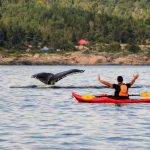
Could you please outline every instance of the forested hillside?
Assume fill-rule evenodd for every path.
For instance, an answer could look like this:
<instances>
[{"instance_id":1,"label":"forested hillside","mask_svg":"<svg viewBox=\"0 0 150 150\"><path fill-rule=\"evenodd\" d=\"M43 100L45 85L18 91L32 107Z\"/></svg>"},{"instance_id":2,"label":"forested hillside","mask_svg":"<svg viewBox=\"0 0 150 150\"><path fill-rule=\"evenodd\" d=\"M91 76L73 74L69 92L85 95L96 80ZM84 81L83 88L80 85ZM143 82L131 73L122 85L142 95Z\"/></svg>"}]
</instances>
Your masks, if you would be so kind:
<instances>
[{"instance_id":1,"label":"forested hillside","mask_svg":"<svg viewBox=\"0 0 150 150\"><path fill-rule=\"evenodd\" d=\"M103 43L107 44L116 43L140 44L144 44L149 43L150 39L150 0L0 0L0 47L3 48L21 50L27 50L28 45L32 45L36 49L40 43L41 44L46 43L50 48L55 49L60 49L69 50L73 48L77 43L79 39L83 38L89 40L91 44L99 43Z\"/></svg>"}]
</instances>

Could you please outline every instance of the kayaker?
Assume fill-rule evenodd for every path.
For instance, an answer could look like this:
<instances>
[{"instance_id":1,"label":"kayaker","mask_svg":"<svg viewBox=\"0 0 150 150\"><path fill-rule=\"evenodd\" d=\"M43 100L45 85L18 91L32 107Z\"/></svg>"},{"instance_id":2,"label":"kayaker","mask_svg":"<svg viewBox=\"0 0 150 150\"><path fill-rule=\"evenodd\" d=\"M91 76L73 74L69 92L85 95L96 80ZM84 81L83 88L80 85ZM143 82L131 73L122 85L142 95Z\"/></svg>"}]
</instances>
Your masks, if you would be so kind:
<instances>
[{"instance_id":1,"label":"kayaker","mask_svg":"<svg viewBox=\"0 0 150 150\"><path fill-rule=\"evenodd\" d=\"M114 97L118 99L118 98L121 99L119 98L123 99L127 99L129 98L128 89L129 88L135 83L136 79L138 79L139 75L137 74L135 75L133 75L133 79L129 82L131 83L125 83L127 84L123 83L123 78L122 76L118 76L117 79L118 84L112 84L106 81L100 79L100 76L98 76L98 81L107 86L110 88L114 88L115 90Z\"/></svg>"}]
</instances>

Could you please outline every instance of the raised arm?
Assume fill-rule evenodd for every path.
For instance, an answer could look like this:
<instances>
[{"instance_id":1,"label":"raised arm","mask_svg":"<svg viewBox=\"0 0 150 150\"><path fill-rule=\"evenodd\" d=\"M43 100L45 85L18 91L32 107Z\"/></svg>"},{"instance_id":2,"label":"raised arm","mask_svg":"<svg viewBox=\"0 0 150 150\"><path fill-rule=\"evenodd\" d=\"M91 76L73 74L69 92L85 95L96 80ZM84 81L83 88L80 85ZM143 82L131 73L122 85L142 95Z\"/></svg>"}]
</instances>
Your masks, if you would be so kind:
<instances>
[{"instance_id":1,"label":"raised arm","mask_svg":"<svg viewBox=\"0 0 150 150\"><path fill-rule=\"evenodd\" d=\"M135 75L133 75L133 79L131 80L130 85L133 85L135 82L137 78L138 80L139 75L137 74Z\"/></svg>"},{"instance_id":2,"label":"raised arm","mask_svg":"<svg viewBox=\"0 0 150 150\"><path fill-rule=\"evenodd\" d=\"M111 88L113 88L113 84L110 83L106 81L100 79L100 76L98 76L98 81L107 86Z\"/></svg>"}]
</instances>

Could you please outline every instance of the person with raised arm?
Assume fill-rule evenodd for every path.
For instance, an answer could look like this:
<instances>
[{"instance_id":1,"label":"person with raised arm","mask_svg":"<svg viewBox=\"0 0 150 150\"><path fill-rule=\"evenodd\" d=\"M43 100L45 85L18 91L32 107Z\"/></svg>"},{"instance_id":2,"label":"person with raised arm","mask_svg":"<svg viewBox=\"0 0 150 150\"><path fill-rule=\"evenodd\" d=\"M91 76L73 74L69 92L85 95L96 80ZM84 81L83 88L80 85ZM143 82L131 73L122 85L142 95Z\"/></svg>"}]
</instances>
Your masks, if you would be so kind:
<instances>
[{"instance_id":1,"label":"person with raised arm","mask_svg":"<svg viewBox=\"0 0 150 150\"><path fill-rule=\"evenodd\" d=\"M115 90L114 97L117 99L129 99L128 89L135 83L136 79L138 79L139 75L137 74L135 75L133 75L133 79L128 83L123 83L123 78L122 76L118 76L117 79L118 84L113 84L108 82L101 79L99 75L98 77L98 81L107 86L110 88L116 89Z\"/></svg>"}]
</instances>

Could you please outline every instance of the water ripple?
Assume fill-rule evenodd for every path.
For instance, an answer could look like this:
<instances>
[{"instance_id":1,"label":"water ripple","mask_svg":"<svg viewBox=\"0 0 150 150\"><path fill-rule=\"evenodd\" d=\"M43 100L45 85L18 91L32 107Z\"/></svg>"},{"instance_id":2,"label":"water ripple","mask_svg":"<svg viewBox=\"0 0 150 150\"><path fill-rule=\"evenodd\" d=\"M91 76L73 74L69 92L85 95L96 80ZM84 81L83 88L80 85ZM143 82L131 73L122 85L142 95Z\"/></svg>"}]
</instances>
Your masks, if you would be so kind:
<instances>
[{"instance_id":1,"label":"water ripple","mask_svg":"<svg viewBox=\"0 0 150 150\"><path fill-rule=\"evenodd\" d=\"M0 71L1 81L0 87L1 91L0 98L0 149L5 150L61 150L98 150L102 149L107 150L123 150L132 149L149 150L150 136L150 115L149 117L150 109L150 104L134 104L118 105L120 106L109 104L86 104L78 103L71 95L72 92L76 92L82 94L93 94L97 95L100 93L104 93L113 94L113 90L109 89L102 85L97 81L97 75L100 74L102 79L108 80L113 83L116 82L116 76L120 75L124 75L125 81L128 82L132 79L133 74L138 73L141 75L130 92L132 94L144 92L149 92L150 85L149 80L150 71L149 66L0 66ZM56 86L52 87L47 87L38 81L30 78L31 75L37 72L58 72L74 68L86 70L85 73L69 76L58 82Z\"/></svg>"}]
</instances>

